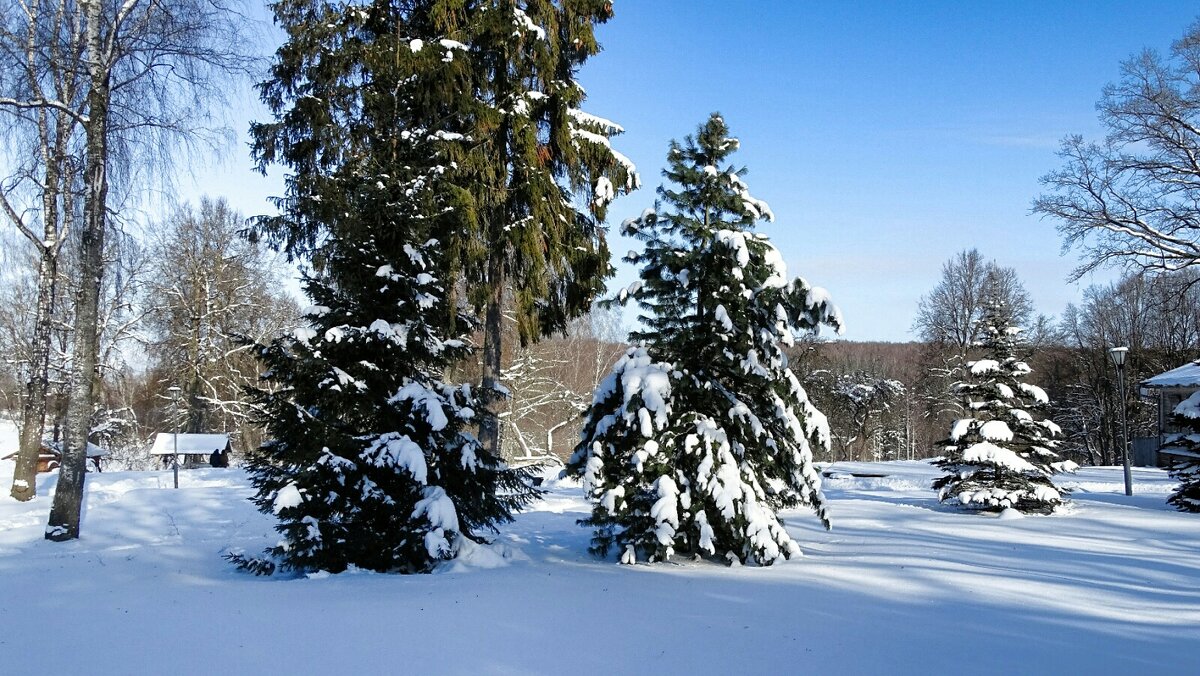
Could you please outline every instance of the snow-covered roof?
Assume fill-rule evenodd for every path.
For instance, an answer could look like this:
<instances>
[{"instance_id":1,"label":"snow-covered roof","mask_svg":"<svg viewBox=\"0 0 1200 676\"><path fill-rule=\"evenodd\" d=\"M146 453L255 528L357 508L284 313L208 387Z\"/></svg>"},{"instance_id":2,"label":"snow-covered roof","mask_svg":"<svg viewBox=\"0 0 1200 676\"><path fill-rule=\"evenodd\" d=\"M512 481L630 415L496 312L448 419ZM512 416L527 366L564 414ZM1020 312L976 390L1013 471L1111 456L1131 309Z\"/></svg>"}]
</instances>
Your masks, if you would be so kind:
<instances>
[{"instance_id":1,"label":"snow-covered roof","mask_svg":"<svg viewBox=\"0 0 1200 676\"><path fill-rule=\"evenodd\" d=\"M1200 387L1200 360L1197 360L1142 381L1140 385L1142 389L1153 389L1171 387L1187 387L1191 386Z\"/></svg>"},{"instance_id":2,"label":"snow-covered roof","mask_svg":"<svg viewBox=\"0 0 1200 676\"><path fill-rule=\"evenodd\" d=\"M109 455L109 451L88 441L86 454L87 458L102 457ZM43 440L42 446L47 448L57 453L61 453L61 444L53 441Z\"/></svg>"},{"instance_id":3,"label":"snow-covered roof","mask_svg":"<svg viewBox=\"0 0 1200 676\"><path fill-rule=\"evenodd\" d=\"M52 441L44 440L41 445L42 449L40 454L45 457L53 457L49 454L61 455L61 444ZM108 456L110 451L88 441L87 448L86 457L91 458L98 458ZM15 458L19 450L14 450L11 454L0 457L0 459L6 459ZM18 449L15 445L13 449Z\"/></svg>"},{"instance_id":4,"label":"snow-covered roof","mask_svg":"<svg viewBox=\"0 0 1200 676\"><path fill-rule=\"evenodd\" d=\"M225 450L229 445L229 437L225 434L190 434L158 433L150 451L151 455L200 454L207 455L218 449ZM174 446L176 435L178 439L178 447Z\"/></svg>"},{"instance_id":5,"label":"snow-covered roof","mask_svg":"<svg viewBox=\"0 0 1200 676\"><path fill-rule=\"evenodd\" d=\"M1159 450L1159 453L1173 456L1191 458L1200 458L1200 453L1180 447L1165 447Z\"/></svg>"}]
</instances>

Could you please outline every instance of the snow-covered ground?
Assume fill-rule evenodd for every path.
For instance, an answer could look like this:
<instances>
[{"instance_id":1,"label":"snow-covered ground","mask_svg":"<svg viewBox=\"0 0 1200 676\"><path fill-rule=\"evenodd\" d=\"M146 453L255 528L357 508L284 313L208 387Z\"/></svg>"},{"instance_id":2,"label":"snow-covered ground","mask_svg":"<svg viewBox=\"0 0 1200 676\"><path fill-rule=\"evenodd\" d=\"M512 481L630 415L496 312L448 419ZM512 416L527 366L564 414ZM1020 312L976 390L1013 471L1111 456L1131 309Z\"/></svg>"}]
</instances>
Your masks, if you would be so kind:
<instances>
[{"instance_id":1,"label":"snow-covered ground","mask_svg":"<svg viewBox=\"0 0 1200 676\"><path fill-rule=\"evenodd\" d=\"M90 474L82 539L58 545L41 539L50 500L21 504L6 497L13 462L0 462L0 661L44 673L485 673L521 674L912 673L1193 673L1200 648L1200 516L1175 513L1162 502L1172 485L1161 471L1136 470L1136 497L1123 496L1119 468L1087 469L1065 482L1078 488L1067 514L1013 519L965 515L940 508L928 486L936 471L925 463L835 465L825 487L832 500L834 531L825 533L812 515L798 511L787 520L807 556L769 568L729 568L707 562L623 567L587 555L589 532L574 523L588 511L577 487L552 481L546 500L502 531L499 541L513 547L507 562L483 552L432 576L397 576L357 573L301 579L257 578L239 573L219 557L232 546L255 552L275 540L270 521L244 500L250 492L244 474L235 468L184 471L177 492L167 472ZM40 475L39 493L53 490L53 475Z\"/></svg>"}]
</instances>

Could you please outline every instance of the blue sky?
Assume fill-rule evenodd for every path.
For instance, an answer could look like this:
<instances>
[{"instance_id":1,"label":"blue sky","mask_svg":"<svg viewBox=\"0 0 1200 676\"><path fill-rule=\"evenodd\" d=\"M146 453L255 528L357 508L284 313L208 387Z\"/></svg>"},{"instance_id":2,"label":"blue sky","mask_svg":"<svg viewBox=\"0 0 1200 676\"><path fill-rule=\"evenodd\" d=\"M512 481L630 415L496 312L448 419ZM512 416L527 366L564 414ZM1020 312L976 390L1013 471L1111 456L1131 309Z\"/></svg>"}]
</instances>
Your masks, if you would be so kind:
<instances>
[{"instance_id":1,"label":"blue sky","mask_svg":"<svg viewBox=\"0 0 1200 676\"><path fill-rule=\"evenodd\" d=\"M746 179L753 193L770 203L778 219L761 227L782 251L791 272L828 289L845 313L848 340L907 340L918 299L938 282L942 261L970 246L1003 265L1015 267L1041 313L1058 315L1081 291L1065 279L1077 262L1073 253L1060 256L1061 241L1053 225L1029 214L1030 203L1039 191L1038 178L1059 165L1055 153L1059 139L1073 132L1096 138L1101 132L1094 108L1104 84L1118 78L1120 62L1145 47L1165 51L1200 14L1200 6L1182 2L815 2L780 0L617 0L615 18L598 31L605 51L586 65L578 80L590 94L586 110L621 123L627 130L614 145L638 164L645 187L613 204L610 221L613 225L653 204L668 141L692 132L712 111L720 111L743 144L734 161L750 169ZM262 197L279 192L278 178L254 178L239 147L225 164L203 172L181 193L224 195L247 215L268 209ZM613 239L614 255L618 258L633 244ZM612 287L632 281L633 271L621 270ZM248 105L245 118L263 115Z\"/></svg>"}]
</instances>

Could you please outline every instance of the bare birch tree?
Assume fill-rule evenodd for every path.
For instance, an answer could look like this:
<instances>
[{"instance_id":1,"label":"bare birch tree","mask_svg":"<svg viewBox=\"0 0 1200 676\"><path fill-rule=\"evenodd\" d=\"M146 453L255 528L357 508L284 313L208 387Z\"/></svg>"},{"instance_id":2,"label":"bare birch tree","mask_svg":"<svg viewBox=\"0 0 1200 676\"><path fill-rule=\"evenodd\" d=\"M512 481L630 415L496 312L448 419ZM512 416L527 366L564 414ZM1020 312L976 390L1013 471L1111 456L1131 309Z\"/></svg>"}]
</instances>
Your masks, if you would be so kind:
<instances>
[{"instance_id":1,"label":"bare birch tree","mask_svg":"<svg viewBox=\"0 0 1200 676\"><path fill-rule=\"evenodd\" d=\"M970 249L958 253L943 264L941 280L931 293L921 298L913 328L919 339L947 347L963 355L978 341L982 333L979 323L985 306L993 298L1005 303L1015 323L1022 326L1027 324L1032 313L1032 304L1029 296L1014 269L1003 267L992 261L987 261L977 249Z\"/></svg>"},{"instance_id":2,"label":"bare birch tree","mask_svg":"<svg viewBox=\"0 0 1200 676\"><path fill-rule=\"evenodd\" d=\"M0 0L0 95L0 122L17 143L7 146L6 158L9 172L0 183L0 211L13 227L31 243L38 253L36 308L21 416L20 447L10 495L17 500L29 500L36 494L35 469L45 420L51 336L60 253L76 211L76 193L79 177L79 125L83 118L85 82L77 63L82 43L81 25L71 19L75 3L69 0Z\"/></svg>"},{"instance_id":3,"label":"bare birch tree","mask_svg":"<svg viewBox=\"0 0 1200 676\"><path fill-rule=\"evenodd\" d=\"M503 446L505 458L512 460L549 460L568 455L582 424L582 414L590 403L596 386L627 346L619 312L594 306L588 314L571 322L565 335L550 337L517 349L511 363L502 373L510 388L505 410L500 417L504 427Z\"/></svg>"}]
</instances>

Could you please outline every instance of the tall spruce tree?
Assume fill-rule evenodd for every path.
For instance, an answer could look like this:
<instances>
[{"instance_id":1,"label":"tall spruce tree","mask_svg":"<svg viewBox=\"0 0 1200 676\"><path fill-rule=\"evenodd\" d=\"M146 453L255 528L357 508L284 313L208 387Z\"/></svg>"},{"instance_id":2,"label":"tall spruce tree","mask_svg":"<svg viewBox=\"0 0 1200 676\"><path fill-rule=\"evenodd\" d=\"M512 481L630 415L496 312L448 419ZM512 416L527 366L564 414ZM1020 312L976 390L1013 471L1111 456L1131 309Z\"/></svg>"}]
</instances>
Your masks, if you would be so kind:
<instances>
[{"instance_id":1,"label":"tall spruce tree","mask_svg":"<svg viewBox=\"0 0 1200 676\"><path fill-rule=\"evenodd\" d=\"M473 326L450 296L452 261L443 242L465 229L464 193L453 185L454 156L463 137L454 127L455 91L467 69L454 59L460 44L444 36L455 28L440 2L344 4L313 0L289 0L274 5L276 21L290 36L279 51L263 96L277 120L253 126L256 156L263 166L276 162L290 168L280 216L259 222L257 230L293 255L312 258L315 270L304 284L315 305L306 312L310 325L259 349L269 372L258 399L271 440L251 458L250 469L259 509L276 516L283 540L258 559L235 554L229 558L254 572L328 570L336 573L353 566L380 571L423 572L460 552L464 540L492 528L536 496L525 473L509 469L482 447L469 428L477 423L471 386L443 383L443 372L470 353L462 334Z\"/></svg>"},{"instance_id":2,"label":"tall spruce tree","mask_svg":"<svg viewBox=\"0 0 1200 676\"><path fill-rule=\"evenodd\" d=\"M944 457L934 463L946 472L932 484L942 502L954 502L968 509L997 512L1011 507L1021 512L1048 514L1064 501L1064 491L1053 484L1050 478L1056 473L1074 471L1076 463L1061 460L1055 450L1060 445L1061 429L1049 419L1039 419L1039 412L1049 408L1049 400L1043 389L1023 381L1033 370L1017 354L1020 329L1011 325L1011 314L1002 302L989 302L981 320L983 335L979 345L987 357L967 363L971 380L955 384L954 391L972 417L955 420L943 450Z\"/></svg>"},{"instance_id":3,"label":"tall spruce tree","mask_svg":"<svg viewBox=\"0 0 1200 676\"><path fill-rule=\"evenodd\" d=\"M461 184L469 189L474 205L470 232L451 244L462 262L467 289L475 306L484 310L481 396L485 405L479 434L491 453L500 454L498 418L505 390L501 384L503 345L502 312L511 308L522 344L565 328L570 320L586 312L612 272L602 224L609 204L617 194L639 187L634 165L611 146L608 138L623 131L619 125L580 110L586 93L574 78L586 60L600 51L594 28L612 17L612 0L484 0L459 3L464 30L462 39L471 67L470 143L457 158Z\"/></svg>"},{"instance_id":4,"label":"tall spruce tree","mask_svg":"<svg viewBox=\"0 0 1200 676\"><path fill-rule=\"evenodd\" d=\"M640 267L640 280L621 293L618 300L638 302L645 328L631 334L636 345L623 356L595 392L582 435L566 471L582 479L594 511L583 524L595 527L592 551L601 555L616 547L622 562L663 560L675 554L719 556L729 560L767 565L799 553L777 513L782 509L811 506L826 527L830 525L813 460L813 449L827 450L830 442L825 416L814 407L789 366L783 347L792 343L794 331L816 330L823 323L841 330L841 316L824 291L799 279L788 282L782 257L764 235L747 232L759 220L774 220L768 205L752 196L741 178L745 170L731 167L727 161L739 144L716 113L691 137L670 144L665 185L657 190L663 204L624 224L623 230L646 244L643 253L630 253L627 260Z\"/></svg>"},{"instance_id":5,"label":"tall spruce tree","mask_svg":"<svg viewBox=\"0 0 1200 676\"><path fill-rule=\"evenodd\" d=\"M1200 512L1200 391L1185 399L1172 410L1174 424L1182 431L1166 438L1162 450L1167 451L1172 459L1169 469L1171 477L1181 483L1166 501L1181 511Z\"/></svg>"}]
</instances>

